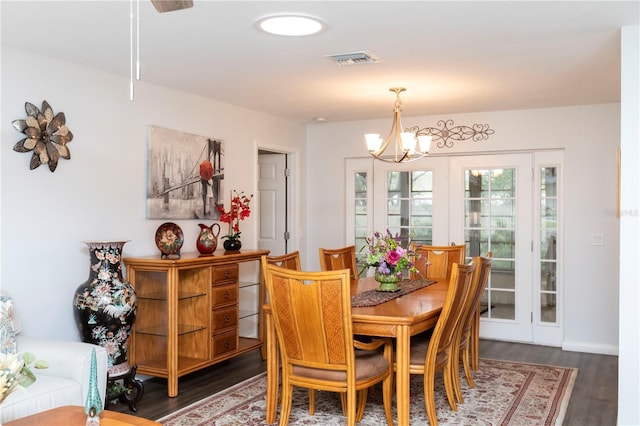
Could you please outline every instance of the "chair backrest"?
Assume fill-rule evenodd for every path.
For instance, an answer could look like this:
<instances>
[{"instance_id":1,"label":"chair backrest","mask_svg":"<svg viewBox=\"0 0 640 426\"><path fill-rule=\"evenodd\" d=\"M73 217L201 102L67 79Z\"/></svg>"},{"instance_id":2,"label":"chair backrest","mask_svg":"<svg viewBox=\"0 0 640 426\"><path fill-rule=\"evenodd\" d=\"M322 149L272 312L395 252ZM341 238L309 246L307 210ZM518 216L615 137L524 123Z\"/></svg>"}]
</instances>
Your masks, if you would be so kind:
<instances>
[{"instance_id":1,"label":"chair backrest","mask_svg":"<svg viewBox=\"0 0 640 426\"><path fill-rule=\"evenodd\" d=\"M349 271L345 269L337 271L319 272L309 272L295 271L267 264L264 257L261 264L265 272L265 281L270 300L270 304L284 368L292 369L294 365L322 369L345 371L355 379L355 365L351 311Z\"/></svg>"},{"instance_id":2,"label":"chair backrest","mask_svg":"<svg viewBox=\"0 0 640 426\"><path fill-rule=\"evenodd\" d=\"M452 267L454 263L464 264L466 244L447 246L436 246L412 244L409 249L420 255L415 259L415 267L417 271L411 273L411 278L449 279L451 277Z\"/></svg>"},{"instance_id":3,"label":"chair backrest","mask_svg":"<svg viewBox=\"0 0 640 426\"><path fill-rule=\"evenodd\" d=\"M473 258L472 263L476 266L471 281L471 287L466 305L464 308L461 320L461 339L466 333L467 337L475 314L479 308L482 296L487 284L491 269L492 257L490 252L487 257L478 256Z\"/></svg>"},{"instance_id":4,"label":"chair backrest","mask_svg":"<svg viewBox=\"0 0 640 426\"><path fill-rule=\"evenodd\" d=\"M266 256L266 260L267 264L279 266L283 268L300 271L301 267L300 256L298 250L290 253L278 256Z\"/></svg>"},{"instance_id":5,"label":"chair backrest","mask_svg":"<svg viewBox=\"0 0 640 426\"><path fill-rule=\"evenodd\" d=\"M437 359L439 354L450 350L457 335L458 326L469 294L473 272L476 268L476 264L462 264L454 263L444 304L430 340L427 355L426 363L444 362L446 358Z\"/></svg>"},{"instance_id":6,"label":"chair backrest","mask_svg":"<svg viewBox=\"0 0 640 426\"><path fill-rule=\"evenodd\" d=\"M335 249L320 248L319 251L320 265L322 271L331 271L345 269L350 269L350 277L352 282L359 279L359 274L356 256L355 246L352 245L347 247Z\"/></svg>"}]
</instances>

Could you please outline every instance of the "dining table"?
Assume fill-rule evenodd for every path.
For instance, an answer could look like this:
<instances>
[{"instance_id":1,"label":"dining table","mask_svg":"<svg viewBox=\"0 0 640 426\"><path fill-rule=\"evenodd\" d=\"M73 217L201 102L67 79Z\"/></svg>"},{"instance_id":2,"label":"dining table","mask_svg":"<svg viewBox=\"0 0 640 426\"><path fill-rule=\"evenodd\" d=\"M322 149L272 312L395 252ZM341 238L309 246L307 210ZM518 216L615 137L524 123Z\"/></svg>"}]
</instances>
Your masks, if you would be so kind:
<instances>
[{"instance_id":1,"label":"dining table","mask_svg":"<svg viewBox=\"0 0 640 426\"><path fill-rule=\"evenodd\" d=\"M357 335L376 337L388 337L396 339L395 361L396 365L395 380L396 387L397 421L398 426L408 426L410 409L410 337L434 327L444 304L449 280L435 280L418 289L402 295L393 295L375 294L379 283L372 277L364 277L351 283L353 333ZM270 424L275 422L277 409L279 378L279 370L278 351L273 320L268 302L263 307L266 337L267 379L266 410L266 423ZM355 300L369 295L363 299L381 299L378 304L363 306L357 303L353 306ZM412 280L402 280L400 287L411 285Z\"/></svg>"}]
</instances>

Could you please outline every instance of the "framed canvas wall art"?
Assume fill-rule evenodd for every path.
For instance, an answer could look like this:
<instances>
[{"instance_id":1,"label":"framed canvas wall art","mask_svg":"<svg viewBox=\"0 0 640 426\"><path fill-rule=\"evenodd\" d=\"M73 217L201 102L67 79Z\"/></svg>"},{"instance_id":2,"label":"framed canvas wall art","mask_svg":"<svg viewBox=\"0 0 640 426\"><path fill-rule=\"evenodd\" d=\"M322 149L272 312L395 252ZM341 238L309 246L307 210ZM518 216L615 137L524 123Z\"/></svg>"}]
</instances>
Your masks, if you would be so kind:
<instances>
[{"instance_id":1,"label":"framed canvas wall art","mask_svg":"<svg viewBox=\"0 0 640 426\"><path fill-rule=\"evenodd\" d=\"M147 197L147 219L197 219L218 220L220 216L216 206L222 202L224 175L224 145L222 140L149 125L148 138L148 174Z\"/></svg>"}]
</instances>

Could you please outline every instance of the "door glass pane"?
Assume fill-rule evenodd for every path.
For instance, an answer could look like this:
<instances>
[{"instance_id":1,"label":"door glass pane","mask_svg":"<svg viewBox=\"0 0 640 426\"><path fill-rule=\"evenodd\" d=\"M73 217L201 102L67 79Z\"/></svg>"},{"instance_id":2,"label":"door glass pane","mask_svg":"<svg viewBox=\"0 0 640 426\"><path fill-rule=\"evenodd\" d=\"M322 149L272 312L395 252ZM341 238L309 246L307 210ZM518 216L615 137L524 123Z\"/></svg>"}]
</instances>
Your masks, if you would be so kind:
<instances>
[{"instance_id":1,"label":"door glass pane","mask_svg":"<svg viewBox=\"0 0 640 426\"><path fill-rule=\"evenodd\" d=\"M540 172L540 273L539 301L540 300L539 315L541 322L556 323L556 302L557 292L556 277L558 259L557 254L558 217L557 204L557 167L541 167Z\"/></svg>"},{"instance_id":2,"label":"door glass pane","mask_svg":"<svg viewBox=\"0 0 640 426\"><path fill-rule=\"evenodd\" d=\"M465 241L467 245L467 258L480 255L485 256L492 251L492 271L482 301L482 317L515 320L515 238L516 216L516 182L515 169L476 169L474 170L465 170Z\"/></svg>"},{"instance_id":3,"label":"door glass pane","mask_svg":"<svg viewBox=\"0 0 640 426\"><path fill-rule=\"evenodd\" d=\"M480 315L485 318L502 319L510 320L515 318L515 292L511 292L494 290L490 292L485 290L480 307ZM491 275L493 277L493 267Z\"/></svg>"},{"instance_id":4,"label":"door glass pane","mask_svg":"<svg viewBox=\"0 0 640 426\"><path fill-rule=\"evenodd\" d=\"M402 245L406 247L411 235L414 242L422 244L432 244L433 204L433 175L431 171L389 171L387 175L387 227L393 235L400 235Z\"/></svg>"},{"instance_id":5,"label":"door glass pane","mask_svg":"<svg viewBox=\"0 0 640 426\"><path fill-rule=\"evenodd\" d=\"M366 245L366 239L368 232L368 221L367 190L367 172L356 172L354 181L355 225L355 242L357 261L361 271L366 255L365 251L361 252L361 248Z\"/></svg>"}]
</instances>

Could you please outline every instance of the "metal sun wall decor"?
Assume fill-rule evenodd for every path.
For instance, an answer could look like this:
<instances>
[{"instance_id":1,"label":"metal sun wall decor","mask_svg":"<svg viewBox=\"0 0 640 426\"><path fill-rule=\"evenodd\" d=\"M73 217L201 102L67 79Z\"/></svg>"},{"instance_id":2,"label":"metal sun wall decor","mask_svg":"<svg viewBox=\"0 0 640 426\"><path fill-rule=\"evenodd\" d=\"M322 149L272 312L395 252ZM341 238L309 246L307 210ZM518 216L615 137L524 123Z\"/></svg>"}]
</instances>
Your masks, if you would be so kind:
<instances>
[{"instance_id":1,"label":"metal sun wall decor","mask_svg":"<svg viewBox=\"0 0 640 426\"><path fill-rule=\"evenodd\" d=\"M57 167L59 158L70 159L70 152L66 144L73 140L73 135L66 125L66 119L64 113L60 112L55 115L50 105L44 99L41 110L29 102L25 102L26 119L13 120L12 125L16 130L28 136L14 144L13 150L17 152L33 152L29 168L33 170L43 164L48 164L50 171L54 172Z\"/></svg>"},{"instance_id":2,"label":"metal sun wall decor","mask_svg":"<svg viewBox=\"0 0 640 426\"><path fill-rule=\"evenodd\" d=\"M416 126L406 129L405 131L414 133L418 136L423 135L428 135L433 137L437 142L437 147L442 148L446 147L449 148L453 147L455 141L462 141L471 139L476 142L480 141L487 140L490 135L494 134L494 130L489 128L489 124L475 124L471 127L462 125L453 127L454 121L450 119L448 120L439 120L436 125L442 128L434 127L428 127L420 128Z\"/></svg>"},{"instance_id":3,"label":"metal sun wall decor","mask_svg":"<svg viewBox=\"0 0 640 426\"><path fill-rule=\"evenodd\" d=\"M218 220L220 216L217 206L223 203L224 163L223 141L207 137L149 125L149 147L147 201L147 219L205 219Z\"/></svg>"}]
</instances>

